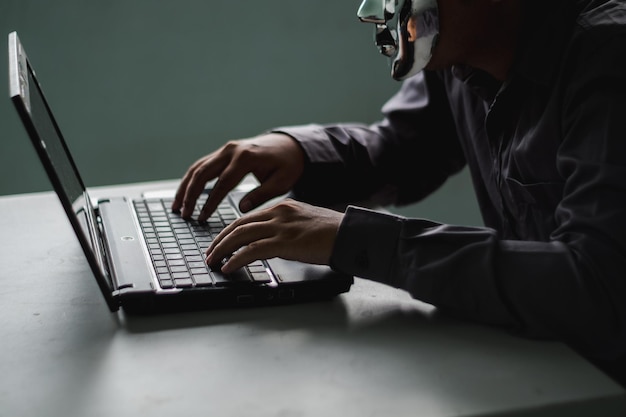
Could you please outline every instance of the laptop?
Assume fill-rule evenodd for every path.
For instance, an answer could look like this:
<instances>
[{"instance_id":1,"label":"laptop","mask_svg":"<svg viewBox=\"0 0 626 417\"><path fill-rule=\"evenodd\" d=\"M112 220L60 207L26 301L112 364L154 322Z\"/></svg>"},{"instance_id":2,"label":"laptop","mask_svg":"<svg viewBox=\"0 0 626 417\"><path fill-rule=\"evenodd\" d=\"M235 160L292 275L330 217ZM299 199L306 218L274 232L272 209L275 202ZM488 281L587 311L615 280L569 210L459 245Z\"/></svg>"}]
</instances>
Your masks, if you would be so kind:
<instances>
[{"instance_id":1,"label":"laptop","mask_svg":"<svg viewBox=\"0 0 626 417\"><path fill-rule=\"evenodd\" d=\"M222 274L219 269L207 266L203 256L211 241L224 226L241 215L237 208L244 191L236 188L226 197L206 224L184 219L170 210L171 199L145 194L138 198L104 198L94 201L90 198L76 165L16 32L9 33L9 93L31 141L60 200L108 306L113 313L121 308L125 313L144 314L248 305L267 305L326 299L349 290L354 277L332 271L328 266L312 265L279 259L256 261L230 275Z\"/></svg>"}]
</instances>

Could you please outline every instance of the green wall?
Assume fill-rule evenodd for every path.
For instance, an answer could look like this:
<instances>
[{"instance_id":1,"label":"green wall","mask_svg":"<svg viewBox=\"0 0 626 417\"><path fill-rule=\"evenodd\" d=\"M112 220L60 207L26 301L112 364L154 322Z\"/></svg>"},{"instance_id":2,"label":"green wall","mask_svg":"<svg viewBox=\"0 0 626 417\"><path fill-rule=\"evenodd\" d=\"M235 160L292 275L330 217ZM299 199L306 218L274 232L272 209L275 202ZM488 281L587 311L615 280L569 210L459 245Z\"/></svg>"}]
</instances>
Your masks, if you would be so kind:
<instances>
[{"instance_id":1,"label":"green wall","mask_svg":"<svg viewBox=\"0 0 626 417\"><path fill-rule=\"evenodd\" d=\"M387 63L372 46L373 27L359 23L355 16L359 1L318 0L314 1L294 0L239 1L225 0L110 0L106 1L64 0L1 0L0 5L0 80L7 80L6 37L10 31L17 30L87 185L92 186L181 177L189 164L227 140L251 136L275 126L316 122L356 121L371 122L378 119L380 106L400 86L389 78ZM0 83L7 99L0 101L0 195L49 190L50 186L8 98L7 81ZM466 172L452 179L431 201L398 210L404 214L455 223L481 224Z\"/></svg>"}]
</instances>

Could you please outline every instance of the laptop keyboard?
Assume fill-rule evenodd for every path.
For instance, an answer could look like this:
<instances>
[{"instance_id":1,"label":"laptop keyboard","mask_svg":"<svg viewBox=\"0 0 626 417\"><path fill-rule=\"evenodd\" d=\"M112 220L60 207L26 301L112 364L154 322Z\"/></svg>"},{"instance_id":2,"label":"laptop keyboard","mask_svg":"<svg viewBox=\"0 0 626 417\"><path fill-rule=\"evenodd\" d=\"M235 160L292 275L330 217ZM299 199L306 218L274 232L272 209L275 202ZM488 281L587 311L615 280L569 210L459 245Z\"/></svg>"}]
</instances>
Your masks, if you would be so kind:
<instances>
[{"instance_id":1,"label":"laptop keyboard","mask_svg":"<svg viewBox=\"0 0 626 417\"><path fill-rule=\"evenodd\" d=\"M271 281L266 262L256 261L233 273L226 275L217 270L206 265L204 261L206 251L213 240L221 230L237 218L233 208L229 203L223 201L205 225L193 220L184 220L179 213L174 213L170 210L172 199L146 199L134 201L134 205L161 288L165 289L240 285L244 284L263 284ZM198 207L192 217L196 218L199 212Z\"/></svg>"}]
</instances>

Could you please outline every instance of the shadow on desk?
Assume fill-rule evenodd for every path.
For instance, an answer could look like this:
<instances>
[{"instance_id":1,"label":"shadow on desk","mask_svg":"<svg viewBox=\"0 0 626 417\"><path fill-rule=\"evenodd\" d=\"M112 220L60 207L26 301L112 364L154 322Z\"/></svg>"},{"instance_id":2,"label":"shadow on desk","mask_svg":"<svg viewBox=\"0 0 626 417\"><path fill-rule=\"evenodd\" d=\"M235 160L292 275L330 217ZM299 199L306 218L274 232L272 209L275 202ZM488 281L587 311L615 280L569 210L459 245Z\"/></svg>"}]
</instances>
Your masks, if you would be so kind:
<instances>
[{"instance_id":1,"label":"shadow on desk","mask_svg":"<svg viewBox=\"0 0 626 417\"><path fill-rule=\"evenodd\" d=\"M413 300L400 301L383 296L376 300L377 294L370 294L367 300L362 300L353 294L345 294L323 301L316 301L276 306L223 308L198 311L151 315L120 315L120 325L130 333L144 333L179 329L217 326L229 324L244 324L275 330L312 329L328 331L350 331L379 324L404 323L414 328L423 326L434 318L436 309Z\"/></svg>"},{"instance_id":2,"label":"shadow on desk","mask_svg":"<svg viewBox=\"0 0 626 417\"><path fill-rule=\"evenodd\" d=\"M266 307L245 307L145 316L123 315L120 321L122 331L128 332L129 336L165 332L197 331L203 329L210 333L226 329L251 337L262 337L267 334L278 334L291 335L298 333L318 343L326 342L341 345L348 349L358 349L396 351L400 358L415 355L440 355L439 349L443 345L453 353L458 349L459 357L466 358L465 350L479 352L479 356L519 356L520 362L524 362L525 351L519 347L527 346L541 356L544 351L547 359L552 354L549 342L543 343L523 339L486 327L456 320L439 312L433 307L413 299L405 292L380 284L358 280L361 285L355 285L351 291L328 301Z\"/></svg>"},{"instance_id":3,"label":"shadow on desk","mask_svg":"<svg viewBox=\"0 0 626 417\"><path fill-rule=\"evenodd\" d=\"M453 364L465 357L460 351L469 350L489 361L489 357L525 362L525 357L530 351L545 359L546 372L550 372L550 357L558 347L549 341L528 340L521 337L479 325L460 321L440 312L433 307L412 299L403 292L380 284L362 282L349 293L341 295L327 301L268 307L246 307L144 316L122 315L120 322L122 329L133 335L189 329L211 328L229 326L244 328L249 335L260 336L269 333L291 334L298 332L319 343L330 341L347 349L358 349L394 351L399 357L432 355L429 347L444 346L451 352L449 363ZM604 368L606 372L623 385L622 373L615 374ZM515 346L527 345L528 351ZM620 372L625 368L622 362ZM364 283L367 290L361 289ZM441 358L436 361L441 365Z\"/></svg>"}]
</instances>

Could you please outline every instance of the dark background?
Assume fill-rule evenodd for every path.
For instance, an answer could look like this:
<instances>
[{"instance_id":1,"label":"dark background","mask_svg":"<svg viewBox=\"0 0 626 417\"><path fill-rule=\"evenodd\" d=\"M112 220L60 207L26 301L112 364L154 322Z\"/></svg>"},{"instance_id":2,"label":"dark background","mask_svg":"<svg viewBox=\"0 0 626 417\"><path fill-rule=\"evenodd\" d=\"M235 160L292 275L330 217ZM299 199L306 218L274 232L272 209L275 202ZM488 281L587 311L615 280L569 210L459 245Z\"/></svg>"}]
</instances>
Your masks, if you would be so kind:
<instances>
[{"instance_id":1,"label":"dark background","mask_svg":"<svg viewBox=\"0 0 626 417\"><path fill-rule=\"evenodd\" d=\"M381 105L400 85L390 78L388 64L373 45L373 26L360 23L355 15L360 1L250 0L180 0L174 1L134 0L82 1L76 0L1 0L0 13L0 80L6 99L0 101L0 195L52 190L9 100L6 57L8 32L17 30L87 185L91 186L179 178L193 161L229 140L252 136L272 127L313 122L373 122L379 118ZM482 224L466 171L454 177L428 201L408 207L391 209L402 214L458 224Z\"/></svg>"}]
</instances>

